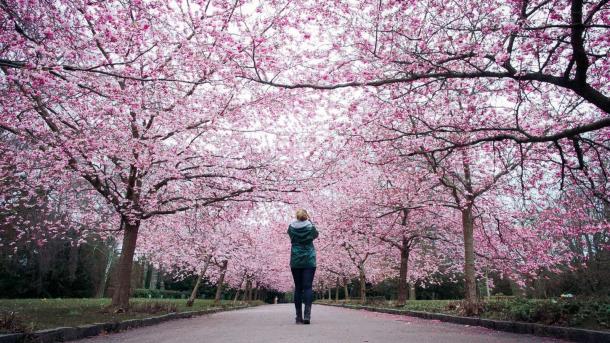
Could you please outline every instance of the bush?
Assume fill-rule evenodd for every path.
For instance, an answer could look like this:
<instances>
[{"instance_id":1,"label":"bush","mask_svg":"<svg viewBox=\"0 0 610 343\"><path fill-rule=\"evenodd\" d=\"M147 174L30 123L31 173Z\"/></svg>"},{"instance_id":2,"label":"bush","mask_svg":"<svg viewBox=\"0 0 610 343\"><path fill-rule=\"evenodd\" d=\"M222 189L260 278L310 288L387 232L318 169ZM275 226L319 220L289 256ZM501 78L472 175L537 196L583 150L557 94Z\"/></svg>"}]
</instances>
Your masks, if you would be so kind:
<instances>
[{"instance_id":1,"label":"bush","mask_svg":"<svg viewBox=\"0 0 610 343\"><path fill-rule=\"evenodd\" d=\"M176 303L145 302L143 303L136 303L131 305L129 310L132 312L135 312L151 314L164 313L178 312Z\"/></svg>"},{"instance_id":2,"label":"bush","mask_svg":"<svg viewBox=\"0 0 610 343\"><path fill-rule=\"evenodd\" d=\"M602 329L609 329L610 317L610 300L606 299L572 299L568 298L562 299L523 299L517 298L512 300L496 301L486 301L482 315L486 317L508 320L554 325L584 327Z\"/></svg>"},{"instance_id":3,"label":"bush","mask_svg":"<svg viewBox=\"0 0 610 343\"><path fill-rule=\"evenodd\" d=\"M477 301L473 302L465 300L459 301L452 301L446 305L445 309L452 312L455 312L460 315L465 316L475 316L479 315L485 311L485 303L481 301Z\"/></svg>"},{"instance_id":4,"label":"bush","mask_svg":"<svg viewBox=\"0 0 610 343\"><path fill-rule=\"evenodd\" d=\"M149 299L153 298L158 299L156 298L175 299L186 299L191 294L188 292L175 291L169 290L147 289L135 289L133 293L132 297L137 298L149 298Z\"/></svg>"},{"instance_id":5,"label":"bush","mask_svg":"<svg viewBox=\"0 0 610 343\"><path fill-rule=\"evenodd\" d=\"M7 333L26 332L26 326L21 318L17 316L17 313L13 311L0 311L0 334Z\"/></svg>"}]
</instances>

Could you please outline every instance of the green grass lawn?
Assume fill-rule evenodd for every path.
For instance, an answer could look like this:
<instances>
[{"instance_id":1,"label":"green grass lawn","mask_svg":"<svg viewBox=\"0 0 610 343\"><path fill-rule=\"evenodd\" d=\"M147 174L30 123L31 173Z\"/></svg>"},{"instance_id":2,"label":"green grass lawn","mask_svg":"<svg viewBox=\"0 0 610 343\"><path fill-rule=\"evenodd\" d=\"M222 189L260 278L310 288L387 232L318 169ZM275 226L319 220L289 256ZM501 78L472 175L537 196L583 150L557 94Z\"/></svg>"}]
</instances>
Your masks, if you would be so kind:
<instances>
[{"instance_id":1,"label":"green grass lawn","mask_svg":"<svg viewBox=\"0 0 610 343\"><path fill-rule=\"evenodd\" d=\"M6 320L7 312L16 312L17 323L22 328L16 331L32 331L57 327L74 326L86 324L118 321L156 316L175 311L179 312L200 310L215 307L212 300L197 299L192 307L186 307L186 299L149 299L135 298L131 299L132 310L125 313L114 313L107 308L112 300L108 298L96 299L86 299L0 299L0 323ZM229 307L233 306L233 301L223 301L219 307ZM0 326L0 333L11 332L8 328Z\"/></svg>"},{"instance_id":2,"label":"green grass lawn","mask_svg":"<svg viewBox=\"0 0 610 343\"><path fill-rule=\"evenodd\" d=\"M610 330L610 300L606 298L572 299L527 299L523 298L495 299L481 300L479 306L481 318L524 322L602 330ZM410 300L402 307L398 307L392 302L377 302L366 305L377 307L450 314L455 315L465 315L463 305L460 301L452 300ZM357 301L352 300L346 304L359 305ZM329 300L319 301L321 304Z\"/></svg>"}]
</instances>

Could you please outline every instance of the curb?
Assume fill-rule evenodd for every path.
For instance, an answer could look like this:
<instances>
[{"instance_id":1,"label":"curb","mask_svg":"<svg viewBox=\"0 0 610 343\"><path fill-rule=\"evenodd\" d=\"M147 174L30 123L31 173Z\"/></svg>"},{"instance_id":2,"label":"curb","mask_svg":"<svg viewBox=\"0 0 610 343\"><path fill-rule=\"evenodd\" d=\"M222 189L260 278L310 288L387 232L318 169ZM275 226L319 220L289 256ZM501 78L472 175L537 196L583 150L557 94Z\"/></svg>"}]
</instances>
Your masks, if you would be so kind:
<instances>
[{"instance_id":1,"label":"curb","mask_svg":"<svg viewBox=\"0 0 610 343\"><path fill-rule=\"evenodd\" d=\"M62 342L80 339L95 336L104 333L115 333L135 328L149 326L176 319L190 318L196 316L249 308L252 305L243 305L229 308L218 308L195 311L178 312L174 312L158 316L139 319L132 319L116 322L97 323L82 325L74 327L61 327L36 331L32 333L28 333L0 334L0 343L24 343L28 342L45 343Z\"/></svg>"},{"instance_id":2,"label":"curb","mask_svg":"<svg viewBox=\"0 0 610 343\"><path fill-rule=\"evenodd\" d=\"M427 319L431 319L460 324L474 326L480 326L499 331L540 336L551 337L589 343L610 342L610 332L583 329L530 323L495 320L475 317L464 317L438 313L404 310L385 308L378 308L370 306L356 305L332 304L319 304L319 305L365 310L375 312L399 315L404 315Z\"/></svg>"}]
</instances>

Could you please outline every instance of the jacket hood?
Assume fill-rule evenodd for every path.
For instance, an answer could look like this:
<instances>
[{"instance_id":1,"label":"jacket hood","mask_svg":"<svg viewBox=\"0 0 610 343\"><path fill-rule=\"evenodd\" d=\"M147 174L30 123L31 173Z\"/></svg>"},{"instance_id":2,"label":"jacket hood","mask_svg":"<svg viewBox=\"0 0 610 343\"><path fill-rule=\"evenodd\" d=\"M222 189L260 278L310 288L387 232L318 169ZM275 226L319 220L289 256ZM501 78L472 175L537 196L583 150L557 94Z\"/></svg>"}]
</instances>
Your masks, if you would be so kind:
<instances>
[{"instance_id":1,"label":"jacket hood","mask_svg":"<svg viewBox=\"0 0 610 343\"><path fill-rule=\"evenodd\" d=\"M299 229L304 228L313 224L308 220L304 220L306 221L295 221L289 225L293 228L295 229Z\"/></svg>"},{"instance_id":2,"label":"jacket hood","mask_svg":"<svg viewBox=\"0 0 610 343\"><path fill-rule=\"evenodd\" d=\"M289 236L290 235L292 243L307 244L311 243L319 235L314 225L308 220L305 221L296 221L290 224L288 231Z\"/></svg>"}]
</instances>

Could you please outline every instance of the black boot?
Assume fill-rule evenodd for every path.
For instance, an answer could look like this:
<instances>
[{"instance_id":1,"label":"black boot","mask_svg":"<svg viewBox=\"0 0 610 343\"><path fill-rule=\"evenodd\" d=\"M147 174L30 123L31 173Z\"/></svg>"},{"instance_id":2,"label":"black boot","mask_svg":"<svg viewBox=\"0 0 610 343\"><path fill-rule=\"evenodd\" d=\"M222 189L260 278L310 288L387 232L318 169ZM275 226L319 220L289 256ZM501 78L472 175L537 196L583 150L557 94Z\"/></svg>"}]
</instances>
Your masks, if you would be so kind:
<instances>
[{"instance_id":1,"label":"black boot","mask_svg":"<svg viewBox=\"0 0 610 343\"><path fill-rule=\"evenodd\" d=\"M311 309L312 305L310 304L306 304L305 306L303 322L305 324L310 324L311 316Z\"/></svg>"},{"instance_id":2,"label":"black boot","mask_svg":"<svg viewBox=\"0 0 610 343\"><path fill-rule=\"evenodd\" d=\"M295 322L297 324L303 324L303 319L302 310L301 306L295 304L296 311L296 315Z\"/></svg>"}]
</instances>

